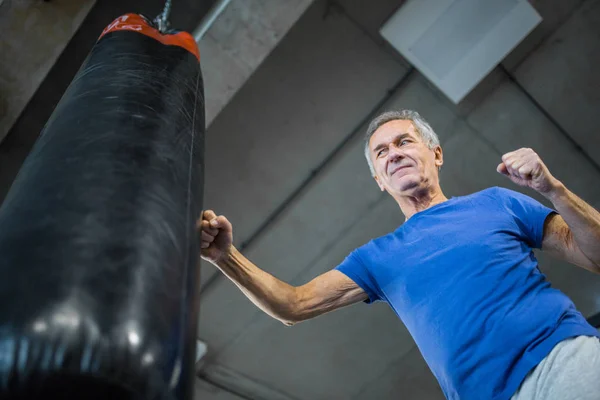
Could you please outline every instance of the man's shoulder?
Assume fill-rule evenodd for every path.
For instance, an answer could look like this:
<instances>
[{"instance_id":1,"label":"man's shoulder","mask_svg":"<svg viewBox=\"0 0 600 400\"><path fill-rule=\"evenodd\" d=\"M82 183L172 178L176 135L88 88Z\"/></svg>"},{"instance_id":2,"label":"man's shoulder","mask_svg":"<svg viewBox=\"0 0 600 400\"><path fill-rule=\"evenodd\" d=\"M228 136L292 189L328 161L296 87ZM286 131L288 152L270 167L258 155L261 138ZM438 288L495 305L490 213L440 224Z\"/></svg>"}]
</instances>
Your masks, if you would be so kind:
<instances>
[{"instance_id":1,"label":"man's shoulder","mask_svg":"<svg viewBox=\"0 0 600 400\"><path fill-rule=\"evenodd\" d=\"M389 247L389 243L397 239L397 231L403 226L401 225L395 230L387 233L369 240L369 241L354 250L355 253L366 252L373 254L379 251L386 251Z\"/></svg>"},{"instance_id":2,"label":"man's shoulder","mask_svg":"<svg viewBox=\"0 0 600 400\"><path fill-rule=\"evenodd\" d=\"M518 193L512 190L502 187L497 186L493 186L474 193L470 196L477 197L484 197L491 198L495 200L504 199L513 197Z\"/></svg>"},{"instance_id":3,"label":"man's shoulder","mask_svg":"<svg viewBox=\"0 0 600 400\"><path fill-rule=\"evenodd\" d=\"M461 210L471 210L474 208L480 208L486 210L492 209L497 210L503 209L513 196L514 196L512 191L508 189L496 186L494 186L469 194L458 197L451 206L444 210L448 213L454 213Z\"/></svg>"},{"instance_id":4,"label":"man's shoulder","mask_svg":"<svg viewBox=\"0 0 600 400\"><path fill-rule=\"evenodd\" d=\"M512 204L515 202L525 202L533 200L531 197L521 192L502 187L495 186L483 190L477 193L490 198L500 203L507 205Z\"/></svg>"},{"instance_id":5,"label":"man's shoulder","mask_svg":"<svg viewBox=\"0 0 600 400\"><path fill-rule=\"evenodd\" d=\"M506 195L511 193L512 191L509 189L497 186L493 186L482 190L478 192L472 193L475 195L479 194L486 195Z\"/></svg>"}]
</instances>

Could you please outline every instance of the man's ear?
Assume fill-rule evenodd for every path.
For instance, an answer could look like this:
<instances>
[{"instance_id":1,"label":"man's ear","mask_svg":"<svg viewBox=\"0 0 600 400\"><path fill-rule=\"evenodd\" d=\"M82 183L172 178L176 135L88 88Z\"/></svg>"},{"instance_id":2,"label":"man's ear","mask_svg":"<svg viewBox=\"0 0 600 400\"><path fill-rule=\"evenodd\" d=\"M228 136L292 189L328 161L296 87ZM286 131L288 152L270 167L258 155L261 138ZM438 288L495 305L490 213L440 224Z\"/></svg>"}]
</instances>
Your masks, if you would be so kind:
<instances>
[{"instance_id":1,"label":"man's ear","mask_svg":"<svg viewBox=\"0 0 600 400\"><path fill-rule=\"evenodd\" d=\"M382 184L377 176L374 176L374 178L381 191L385 191L385 187Z\"/></svg>"},{"instance_id":2,"label":"man's ear","mask_svg":"<svg viewBox=\"0 0 600 400\"><path fill-rule=\"evenodd\" d=\"M433 150L434 150L435 158L435 165L440 169L443 164L443 151L441 147L442 146L437 145Z\"/></svg>"}]
</instances>

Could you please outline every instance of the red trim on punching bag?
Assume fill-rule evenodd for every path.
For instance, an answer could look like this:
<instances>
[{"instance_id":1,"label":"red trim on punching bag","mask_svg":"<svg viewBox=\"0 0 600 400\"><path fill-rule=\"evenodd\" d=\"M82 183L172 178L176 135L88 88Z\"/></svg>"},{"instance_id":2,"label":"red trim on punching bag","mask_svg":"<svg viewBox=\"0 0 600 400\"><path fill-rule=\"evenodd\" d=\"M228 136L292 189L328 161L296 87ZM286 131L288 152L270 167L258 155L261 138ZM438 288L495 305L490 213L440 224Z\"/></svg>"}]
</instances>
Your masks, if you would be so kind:
<instances>
[{"instance_id":1,"label":"red trim on punching bag","mask_svg":"<svg viewBox=\"0 0 600 400\"><path fill-rule=\"evenodd\" d=\"M162 34L155 28L149 25L148 20L137 14L130 13L119 17L106 27L100 36L99 40L108 33L121 30L125 30L136 31L154 39L166 45L172 45L181 47L195 55L198 60L200 60L199 50L193 37L188 33L183 31L173 34Z\"/></svg>"}]
</instances>

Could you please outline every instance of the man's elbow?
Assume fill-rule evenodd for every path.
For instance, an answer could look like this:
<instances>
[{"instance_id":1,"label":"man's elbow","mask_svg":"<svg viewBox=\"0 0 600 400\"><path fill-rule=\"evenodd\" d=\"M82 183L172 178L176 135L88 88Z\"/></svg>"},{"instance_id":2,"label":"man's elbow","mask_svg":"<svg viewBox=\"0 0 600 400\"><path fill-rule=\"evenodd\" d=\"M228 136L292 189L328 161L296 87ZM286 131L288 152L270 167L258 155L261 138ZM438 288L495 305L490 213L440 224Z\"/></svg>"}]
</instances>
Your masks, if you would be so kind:
<instances>
[{"instance_id":1,"label":"man's elbow","mask_svg":"<svg viewBox=\"0 0 600 400\"><path fill-rule=\"evenodd\" d=\"M283 323L284 325L289 326L293 326L300 323L305 321L311 318L312 317L306 316L297 315L293 316L289 316L285 318L279 318L279 321Z\"/></svg>"},{"instance_id":2,"label":"man's elbow","mask_svg":"<svg viewBox=\"0 0 600 400\"><path fill-rule=\"evenodd\" d=\"M595 261L588 257L585 257L585 260L579 262L573 263L593 273L600 274L600 262Z\"/></svg>"},{"instance_id":3,"label":"man's elbow","mask_svg":"<svg viewBox=\"0 0 600 400\"><path fill-rule=\"evenodd\" d=\"M575 262L574 264L578 265L583 268L594 273L599 274L600 274L600 259L597 258L599 257L591 257L586 254L582 251L580 249L580 251L583 256L579 263Z\"/></svg>"},{"instance_id":4,"label":"man's elbow","mask_svg":"<svg viewBox=\"0 0 600 400\"><path fill-rule=\"evenodd\" d=\"M289 307L284 314L283 312L278 319L280 322L287 326L292 326L297 324L305 320L302 316L302 314L297 307Z\"/></svg>"},{"instance_id":5,"label":"man's elbow","mask_svg":"<svg viewBox=\"0 0 600 400\"><path fill-rule=\"evenodd\" d=\"M288 297L281 307L280 306L276 313L276 319L286 326L292 326L302 321L301 317L299 296L295 290L293 295Z\"/></svg>"},{"instance_id":6,"label":"man's elbow","mask_svg":"<svg viewBox=\"0 0 600 400\"><path fill-rule=\"evenodd\" d=\"M600 274L600 261L593 261L592 264L591 269L592 267L592 272L595 272L596 274Z\"/></svg>"},{"instance_id":7,"label":"man's elbow","mask_svg":"<svg viewBox=\"0 0 600 400\"><path fill-rule=\"evenodd\" d=\"M289 312L285 312L287 313L279 313L275 318L284 325L287 326L291 326L295 325L300 322L302 322L302 319L301 319L293 313Z\"/></svg>"}]
</instances>

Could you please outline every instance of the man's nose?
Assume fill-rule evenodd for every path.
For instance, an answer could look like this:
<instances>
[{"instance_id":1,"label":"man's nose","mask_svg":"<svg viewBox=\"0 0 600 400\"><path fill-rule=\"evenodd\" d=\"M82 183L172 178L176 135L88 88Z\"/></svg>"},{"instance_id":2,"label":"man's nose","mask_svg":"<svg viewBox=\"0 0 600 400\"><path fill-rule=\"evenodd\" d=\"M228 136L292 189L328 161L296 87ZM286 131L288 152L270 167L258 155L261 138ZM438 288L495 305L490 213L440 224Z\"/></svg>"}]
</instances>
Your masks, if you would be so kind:
<instances>
[{"instance_id":1,"label":"man's nose","mask_svg":"<svg viewBox=\"0 0 600 400\"><path fill-rule=\"evenodd\" d=\"M403 156L402 152L398 146L392 144L392 145L389 146L389 151L388 158L390 162L395 162L400 160Z\"/></svg>"}]
</instances>

